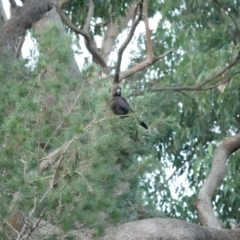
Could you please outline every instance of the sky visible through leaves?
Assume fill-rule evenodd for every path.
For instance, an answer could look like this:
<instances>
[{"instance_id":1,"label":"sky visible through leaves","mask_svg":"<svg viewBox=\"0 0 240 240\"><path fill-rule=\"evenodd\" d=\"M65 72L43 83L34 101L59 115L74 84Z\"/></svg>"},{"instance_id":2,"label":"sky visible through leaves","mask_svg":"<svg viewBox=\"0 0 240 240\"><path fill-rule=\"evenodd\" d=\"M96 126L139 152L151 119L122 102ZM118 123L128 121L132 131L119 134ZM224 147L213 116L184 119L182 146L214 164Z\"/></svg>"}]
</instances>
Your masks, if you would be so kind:
<instances>
[{"instance_id":1,"label":"sky visible through leaves","mask_svg":"<svg viewBox=\"0 0 240 240\"><path fill-rule=\"evenodd\" d=\"M23 45L22 50L22 57L30 59L29 63L34 65L35 59L38 55L37 51L35 47L35 44L29 32L28 32ZM124 71L127 67L129 62L125 60L130 58L131 50L136 48L136 42L134 42L134 37L135 39L141 34L145 34L145 29L144 24L142 21L135 30L135 34L133 39L127 47L123 55L124 59L122 62L121 70ZM77 50L79 50L77 45L74 43L72 47L75 52L75 58L77 62L80 69L83 68L85 58L91 58L91 56L87 50L84 44L82 36L79 43L82 51L81 53L76 53ZM173 198L177 197L176 190L179 186L181 190L181 187L179 184L183 186L186 191L184 195L192 196L192 191L188 187L188 183L186 180L186 176L182 175L178 177L177 181L173 180L170 188L171 192ZM159 13L154 16L154 18L149 18L149 23L151 30L157 29L157 24L162 15ZM7 18L10 18L10 6L8 1L2 1L5 11ZM126 34L128 30L125 30L119 35L118 40L119 38L118 46L122 46L121 45L125 39ZM110 60L111 64L115 62L112 60L117 58L117 48L110 54ZM165 173L167 174L167 178L170 177L175 170L169 163L169 171ZM96 40L97 44L101 45L101 38L97 35ZM20 0L16 0L16 3L21 6L22 4ZM146 178L151 179L152 177L149 173ZM154 185L154 181L152 181L152 185Z\"/></svg>"}]
</instances>

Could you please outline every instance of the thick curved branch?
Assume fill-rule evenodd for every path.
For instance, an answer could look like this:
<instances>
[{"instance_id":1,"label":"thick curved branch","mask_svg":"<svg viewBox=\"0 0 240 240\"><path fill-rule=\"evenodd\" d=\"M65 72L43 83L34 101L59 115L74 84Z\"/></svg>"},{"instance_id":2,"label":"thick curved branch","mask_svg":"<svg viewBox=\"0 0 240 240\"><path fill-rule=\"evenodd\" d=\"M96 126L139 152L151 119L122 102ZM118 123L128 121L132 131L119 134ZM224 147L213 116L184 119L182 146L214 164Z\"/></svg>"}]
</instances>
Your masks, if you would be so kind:
<instances>
[{"instance_id":1,"label":"thick curved branch","mask_svg":"<svg viewBox=\"0 0 240 240\"><path fill-rule=\"evenodd\" d=\"M67 26L75 32L81 35L85 38L86 42L86 46L88 50L92 55L93 57L98 63L101 66L105 69L107 69L107 66L104 60L99 53L92 43L90 37L84 30L80 29L71 22L64 13L62 9L63 7L69 0L60 0L58 4L55 5L56 9L62 20Z\"/></svg>"},{"instance_id":2,"label":"thick curved branch","mask_svg":"<svg viewBox=\"0 0 240 240\"><path fill-rule=\"evenodd\" d=\"M95 6L92 0L88 0L88 12L86 20L83 27L83 31L87 32L85 33L89 32L90 25L92 17L93 17L94 11ZM94 45L95 49L97 49L97 45L95 40L93 36L92 35L93 40L92 38L92 44ZM84 42L86 47L88 48L87 45L88 44L85 38L84 37ZM105 63L105 60L104 61Z\"/></svg>"},{"instance_id":3,"label":"thick curved branch","mask_svg":"<svg viewBox=\"0 0 240 240\"><path fill-rule=\"evenodd\" d=\"M3 30L0 35L0 47L8 47L8 49L13 49L14 46L19 37L24 36L27 29L31 28L33 24L41 19L44 14L50 10L51 10L52 6L49 2L48 0L43 0L41 1L28 1L22 6L24 7L17 7L17 11L14 11L14 13L11 17L4 25ZM14 5L14 1L12 1L13 6Z\"/></svg>"},{"instance_id":4,"label":"thick curved branch","mask_svg":"<svg viewBox=\"0 0 240 240\"><path fill-rule=\"evenodd\" d=\"M122 55L127 46L131 40L134 34L135 30L137 26L141 20L142 16L143 4L143 0L141 0L141 2L137 4L134 19L136 20L133 20L132 25L132 26L128 35L128 36L125 41L119 49L118 52L118 57L115 70L114 83L119 83L119 79L120 69L122 59ZM135 19L137 13L138 11L138 17Z\"/></svg>"},{"instance_id":5,"label":"thick curved branch","mask_svg":"<svg viewBox=\"0 0 240 240\"><path fill-rule=\"evenodd\" d=\"M215 228L221 228L221 224L218 222L217 218L214 213L211 202L214 193L217 188L221 183L223 179L226 167L226 164L228 157L240 148L240 132L234 136L228 138L221 143L217 148L214 153L213 159L212 166L210 173L202 187L198 195L198 198L195 204L197 211L203 225Z\"/></svg>"}]
</instances>

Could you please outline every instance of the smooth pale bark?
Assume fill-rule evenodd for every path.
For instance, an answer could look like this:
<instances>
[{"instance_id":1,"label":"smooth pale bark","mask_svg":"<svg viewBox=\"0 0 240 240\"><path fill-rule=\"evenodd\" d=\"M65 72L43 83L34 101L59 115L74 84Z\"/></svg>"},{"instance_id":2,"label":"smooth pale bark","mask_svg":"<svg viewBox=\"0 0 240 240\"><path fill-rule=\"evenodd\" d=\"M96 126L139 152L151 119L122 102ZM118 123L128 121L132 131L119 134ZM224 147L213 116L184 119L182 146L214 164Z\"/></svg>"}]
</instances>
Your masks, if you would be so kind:
<instances>
[{"instance_id":1,"label":"smooth pale bark","mask_svg":"<svg viewBox=\"0 0 240 240\"><path fill-rule=\"evenodd\" d=\"M223 230L205 227L199 225L176 219L164 218L153 218L126 223L118 227L113 227L106 229L106 233L104 237L100 238L102 240L240 240L240 229L230 230ZM62 240L66 237L70 235L74 236L75 236L75 239L84 240L90 240L94 239L94 234L93 230L76 230L72 231L67 235L63 235L63 233L55 228L55 234L59 235L58 239ZM45 235L52 227L47 230L45 221L42 231L45 230Z\"/></svg>"},{"instance_id":2,"label":"smooth pale bark","mask_svg":"<svg viewBox=\"0 0 240 240\"><path fill-rule=\"evenodd\" d=\"M208 226L216 228L221 228L221 225L218 220L213 210L212 205L212 198L216 189L220 186L224 177L226 168L226 164L229 157L232 154L240 148L240 132L234 136L229 137L224 140L217 148L214 153L213 158L212 167L208 177L207 178L198 195L198 198L195 204L196 208L202 224Z\"/></svg>"}]
</instances>

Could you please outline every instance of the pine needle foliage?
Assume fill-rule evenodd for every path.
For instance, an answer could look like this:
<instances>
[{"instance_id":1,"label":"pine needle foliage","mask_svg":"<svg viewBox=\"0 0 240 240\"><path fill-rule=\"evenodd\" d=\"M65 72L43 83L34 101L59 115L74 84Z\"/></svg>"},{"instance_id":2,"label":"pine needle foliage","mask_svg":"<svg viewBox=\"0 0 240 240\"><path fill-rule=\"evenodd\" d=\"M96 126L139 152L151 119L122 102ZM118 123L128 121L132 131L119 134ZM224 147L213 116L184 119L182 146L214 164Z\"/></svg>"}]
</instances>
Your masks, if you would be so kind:
<instances>
[{"instance_id":1,"label":"pine needle foliage","mask_svg":"<svg viewBox=\"0 0 240 240\"><path fill-rule=\"evenodd\" d=\"M13 65L5 67L2 58L0 64L0 79L1 83L0 96L0 149L0 180L1 184L0 197L3 206L0 210L1 218L6 220L12 209L21 209L27 216L32 211L34 217L42 219L60 227L66 232L75 229L86 227L97 229L97 234L102 234L106 225L153 216L152 204L145 205L144 194L146 188L143 184L147 172L152 172L157 169L161 170L161 166L152 155L153 149L152 142L150 137L151 129L147 132L142 130L138 123L139 115L133 114L127 118L122 119L112 114L110 107L110 99L111 81L95 77L102 70L93 65L86 68L77 80L70 77L69 69L71 49L71 39L61 37L59 30L56 26L50 26L40 40L38 46L40 55L36 66L30 70L25 67L26 62L17 62ZM162 126L172 127L173 119L163 118L159 120ZM43 167L47 157L60 148L56 158L51 158L52 162ZM157 129L152 135L160 133ZM4 229L4 222L0 228Z\"/></svg>"}]
</instances>

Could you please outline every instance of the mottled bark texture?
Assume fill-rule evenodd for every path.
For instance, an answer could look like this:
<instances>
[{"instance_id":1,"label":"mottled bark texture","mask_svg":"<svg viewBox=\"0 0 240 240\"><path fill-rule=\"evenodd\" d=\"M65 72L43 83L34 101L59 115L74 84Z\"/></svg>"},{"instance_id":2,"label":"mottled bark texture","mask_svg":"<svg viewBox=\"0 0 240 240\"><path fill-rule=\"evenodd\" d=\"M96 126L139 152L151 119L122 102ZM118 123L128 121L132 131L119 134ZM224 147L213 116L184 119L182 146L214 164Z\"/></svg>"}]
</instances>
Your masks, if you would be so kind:
<instances>
[{"instance_id":1,"label":"mottled bark texture","mask_svg":"<svg viewBox=\"0 0 240 240\"><path fill-rule=\"evenodd\" d=\"M12 11L12 15L10 19L4 24L2 34L1 32L0 39L0 46L4 48L13 49L14 45L19 38L24 35L27 29L30 29L33 23L36 22L41 19L43 15L53 7L48 0L43 0L39 1L33 0L26 0L21 8L20 6L19 6Z\"/></svg>"}]
</instances>

